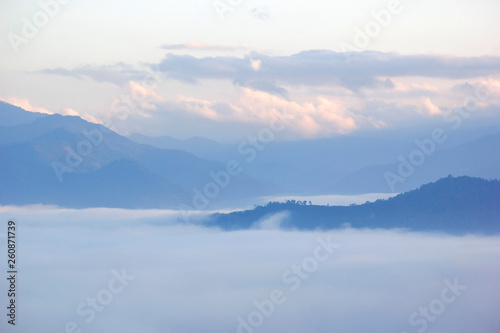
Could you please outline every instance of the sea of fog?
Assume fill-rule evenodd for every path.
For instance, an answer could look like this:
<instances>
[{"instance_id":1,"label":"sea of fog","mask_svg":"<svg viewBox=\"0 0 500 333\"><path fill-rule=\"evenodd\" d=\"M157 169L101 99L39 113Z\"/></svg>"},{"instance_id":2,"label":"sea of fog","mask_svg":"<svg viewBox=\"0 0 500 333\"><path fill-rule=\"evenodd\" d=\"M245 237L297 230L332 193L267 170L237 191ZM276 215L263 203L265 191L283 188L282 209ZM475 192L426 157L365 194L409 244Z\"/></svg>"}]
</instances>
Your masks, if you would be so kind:
<instances>
[{"instance_id":1,"label":"sea of fog","mask_svg":"<svg viewBox=\"0 0 500 333\"><path fill-rule=\"evenodd\" d=\"M227 232L201 225L203 215L198 215L197 224L184 223L181 212L162 210L87 209L76 210L42 206L25 207L0 207L0 252L2 275L0 282L0 332L81 332L216 333L291 332L324 333L336 332L359 333L464 332L498 333L500 329L498 310L500 306L500 237L471 235L462 236L377 229L348 229L307 232L279 229L279 223L273 223L274 228L259 229L258 225L270 225L260 221L253 230ZM7 323L7 243L7 220L16 221L17 266L15 327ZM279 214L269 219L280 220Z\"/></svg>"}]
</instances>

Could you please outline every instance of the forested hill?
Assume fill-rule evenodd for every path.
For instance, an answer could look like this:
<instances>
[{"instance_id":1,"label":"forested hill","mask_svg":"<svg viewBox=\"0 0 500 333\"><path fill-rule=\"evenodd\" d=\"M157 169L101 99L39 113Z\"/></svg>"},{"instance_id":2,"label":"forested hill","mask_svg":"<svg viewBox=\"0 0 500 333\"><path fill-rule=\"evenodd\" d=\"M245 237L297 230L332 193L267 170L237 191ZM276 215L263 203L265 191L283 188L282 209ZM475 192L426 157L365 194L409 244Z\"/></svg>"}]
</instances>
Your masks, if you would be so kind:
<instances>
[{"instance_id":1,"label":"forested hill","mask_svg":"<svg viewBox=\"0 0 500 333\"><path fill-rule=\"evenodd\" d=\"M500 180L488 180L463 176L457 177L448 176L433 183L426 184L415 190L400 194L392 198L359 205L343 206L320 206L292 200L284 202L271 202L264 206L258 206L251 210L212 215L210 223L228 230L252 228L255 223L280 212L289 212L288 217L284 219L281 226L285 228L295 228L307 230L319 228L324 229L331 229L349 226L355 228L402 228L421 231L442 231L455 234L471 233L495 234L500 233Z\"/></svg>"}]
</instances>

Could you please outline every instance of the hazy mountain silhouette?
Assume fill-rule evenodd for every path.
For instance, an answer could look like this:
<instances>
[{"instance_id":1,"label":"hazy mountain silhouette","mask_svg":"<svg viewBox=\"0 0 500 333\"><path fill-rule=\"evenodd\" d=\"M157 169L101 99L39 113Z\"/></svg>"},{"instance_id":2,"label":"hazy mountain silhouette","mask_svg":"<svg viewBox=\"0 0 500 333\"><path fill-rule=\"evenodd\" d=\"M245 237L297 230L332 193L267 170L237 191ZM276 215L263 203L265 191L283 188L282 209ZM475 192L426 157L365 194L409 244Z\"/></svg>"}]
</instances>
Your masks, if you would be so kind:
<instances>
[{"instance_id":1,"label":"hazy mountain silhouette","mask_svg":"<svg viewBox=\"0 0 500 333\"><path fill-rule=\"evenodd\" d=\"M69 207L91 207L100 206L134 208L175 208L181 203L193 206L194 188L203 191L205 185L214 181L209 174L226 170L226 165L216 161L209 161L180 150L166 150L136 143L100 125L90 123L76 116L46 115L29 117L29 112L2 103L0 116L5 115L7 120L14 126L0 126L0 185L2 189L0 193L0 204L54 204ZM215 198L211 198L207 208L225 200L235 200L269 193L271 184L265 184L241 172L237 177L232 177L229 185L219 192Z\"/></svg>"},{"instance_id":2,"label":"hazy mountain silhouette","mask_svg":"<svg viewBox=\"0 0 500 333\"><path fill-rule=\"evenodd\" d=\"M229 161L230 154L234 147L230 145L224 145L212 140L201 137L195 137L184 140L182 140L167 136L155 137L151 137L144 135L135 133L128 136L132 141L143 144L147 144L158 148L167 149L174 149L183 150L201 158L223 162Z\"/></svg>"},{"instance_id":3,"label":"hazy mountain silhouette","mask_svg":"<svg viewBox=\"0 0 500 333\"><path fill-rule=\"evenodd\" d=\"M103 126L91 123L75 116L50 115L29 112L3 102L0 105L0 175L0 204L53 204L71 207L89 207L98 206L148 208L175 208L183 204L196 208L215 208L235 204L261 196L292 194L319 194L385 192L391 191L384 177L384 172L397 170L396 157L400 154L404 156L416 148L414 142L399 132L383 137L378 134L371 137L347 136L290 142L272 142L256 153L255 159L248 161L250 145L226 145L202 138L179 140L167 137L153 138L137 135L132 136L137 140L165 147L186 149L164 149L135 142L114 132ZM483 136L476 130L458 139L450 139L436 150L410 177L396 187L396 191L409 190L449 174L475 176L486 178L500 178L500 134ZM226 180L223 175L230 160L236 160L244 171ZM476 139L465 143L465 137Z\"/></svg>"},{"instance_id":4,"label":"hazy mountain silhouette","mask_svg":"<svg viewBox=\"0 0 500 333\"><path fill-rule=\"evenodd\" d=\"M348 226L356 228L403 228L421 231L442 231L450 233L500 233L500 181L468 177L453 177L449 176L432 183L426 184L415 190L404 193L388 199L359 205L343 206L318 206L296 201L278 202L271 202L264 206L258 206L251 210L241 211L224 214L214 214L211 219L210 224L230 230L251 228L256 221L261 221L277 213L286 211L290 214L283 223L283 227L305 229L329 229L340 228Z\"/></svg>"},{"instance_id":5,"label":"hazy mountain silhouette","mask_svg":"<svg viewBox=\"0 0 500 333\"><path fill-rule=\"evenodd\" d=\"M0 126L13 126L28 123L38 118L43 117L48 115L46 114L26 111L21 108L7 103L0 100L0 120L1 118Z\"/></svg>"},{"instance_id":6,"label":"hazy mountain silhouette","mask_svg":"<svg viewBox=\"0 0 500 333\"><path fill-rule=\"evenodd\" d=\"M391 172L396 175L400 175L398 171L401 162L365 167L351 174L327 189L327 192L355 194L354 193L402 192L410 190L429 182L444 177L450 174L457 176L465 175L490 179L495 178L500 179L500 138L500 134L483 136L473 141L464 143L452 148L437 150L429 156L425 156L425 161L420 165L413 166L414 170L410 176L403 177L404 181L395 183L393 190L389 185L384 176L386 172ZM402 155L409 162L408 156L415 148Z\"/></svg>"},{"instance_id":7,"label":"hazy mountain silhouette","mask_svg":"<svg viewBox=\"0 0 500 333\"><path fill-rule=\"evenodd\" d=\"M408 159L408 155L418 148L414 140L425 141L434 128L409 131L384 131L384 135L377 132L367 133L363 136L354 134L329 138L282 142L272 142L266 145L251 162L246 162L247 155L238 150L240 144L222 144L203 138L180 140L170 137L161 137L153 138L136 134L129 137L137 142L147 143L157 147L181 149L202 158L224 162L233 159L241 161L247 173L255 178L274 183L279 187L280 194L316 195L321 194L353 194L383 192L403 192L440 178L445 177L449 174L474 176L486 178L500 178L500 158L498 154L500 142L498 135L500 128L493 126L485 128L476 128L446 131L446 142L437 144L433 153L426 157L424 164L416 168L415 172L402 183L396 183L393 190L387 183L384 174L388 171L397 173L399 155ZM250 147L243 142L243 148Z\"/></svg>"}]
</instances>

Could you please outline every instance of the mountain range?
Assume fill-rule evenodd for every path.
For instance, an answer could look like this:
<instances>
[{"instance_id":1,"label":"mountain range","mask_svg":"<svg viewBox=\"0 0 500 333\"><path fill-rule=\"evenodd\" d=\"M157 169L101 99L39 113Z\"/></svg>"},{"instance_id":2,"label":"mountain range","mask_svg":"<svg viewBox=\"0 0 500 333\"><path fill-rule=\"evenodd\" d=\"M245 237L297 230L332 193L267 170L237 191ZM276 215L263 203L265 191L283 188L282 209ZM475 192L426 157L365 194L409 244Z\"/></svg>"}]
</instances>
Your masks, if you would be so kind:
<instances>
[{"instance_id":1,"label":"mountain range","mask_svg":"<svg viewBox=\"0 0 500 333\"><path fill-rule=\"evenodd\" d=\"M4 102L0 102L0 205L44 204L78 208L91 207L211 209L252 203L258 197L280 195L302 195L376 193L391 193L408 191L448 175L500 178L500 129L495 127L471 129L456 131L445 129L446 140L435 144L431 154L424 153L425 161L414 168L413 172L391 187L385 175L390 172L398 177L399 157L409 160L414 151L425 149L415 142L428 142L432 129L406 133L348 135L319 139L269 143L260 151L255 150L255 158L250 161L242 150L242 143L223 144L204 138L181 140L169 137L154 138L137 134L125 137L101 125L89 122L77 116L52 115L30 112Z\"/></svg>"},{"instance_id":2,"label":"mountain range","mask_svg":"<svg viewBox=\"0 0 500 333\"><path fill-rule=\"evenodd\" d=\"M226 170L227 166L220 162L200 158L182 150L172 149L163 149L136 143L116 133L101 125L94 124L75 116L35 114L2 102L0 108L0 188L0 204L7 205L46 204L67 207L177 208L182 207L203 208L210 207L203 200L195 201L197 191L204 193L204 186L215 183L210 175ZM242 173L230 180L231 184L217 195L217 203L249 196L260 196L269 192L268 185ZM215 204L215 199L208 204Z\"/></svg>"},{"instance_id":3,"label":"mountain range","mask_svg":"<svg viewBox=\"0 0 500 333\"><path fill-rule=\"evenodd\" d=\"M129 137L134 141L163 148L182 149L202 158L209 158L222 162L234 159L240 160L246 172L254 178L274 183L280 194L298 195L349 194L378 193L398 193L414 189L423 184L451 175L458 176L464 175L487 178L500 178L500 128L495 127L455 130L443 126L443 141L427 147L432 137L433 128L402 133L389 133L383 136L378 133L359 135L348 135L322 139L281 142L271 142L250 162L246 162L238 150L240 143L232 144L222 144L203 138L193 138L186 140L180 140L170 137L157 137L153 138L135 133ZM402 177L403 181L394 182L393 187L386 179L386 172L399 176L398 168L401 163L399 157L408 161L410 154L424 154L424 163L416 166L410 177Z\"/></svg>"}]
</instances>

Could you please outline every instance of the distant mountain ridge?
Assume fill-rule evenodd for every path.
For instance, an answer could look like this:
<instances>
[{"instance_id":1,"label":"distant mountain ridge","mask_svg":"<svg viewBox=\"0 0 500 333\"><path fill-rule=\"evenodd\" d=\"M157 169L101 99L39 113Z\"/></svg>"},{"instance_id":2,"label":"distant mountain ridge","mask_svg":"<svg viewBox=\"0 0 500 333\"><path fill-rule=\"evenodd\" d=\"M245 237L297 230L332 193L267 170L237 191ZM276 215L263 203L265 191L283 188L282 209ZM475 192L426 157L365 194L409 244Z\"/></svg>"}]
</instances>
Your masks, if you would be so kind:
<instances>
[{"instance_id":1,"label":"distant mountain ridge","mask_svg":"<svg viewBox=\"0 0 500 333\"><path fill-rule=\"evenodd\" d=\"M128 136L132 141L142 144L147 144L158 148L167 149L177 149L189 152L201 158L223 161L227 159L227 153L234 147L223 145L215 141L201 137L194 137L189 139L183 140L176 139L168 136L155 137L151 137L144 135L135 133Z\"/></svg>"},{"instance_id":2,"label":"distant mountain ridge","mask_svg":"<svg viewBox=\"0 0 500 333\"><path fill-rule=\"evenodd\" d=\"M259 181L247 175L243 172L231 179L231 184L219 191L218 195L203 203L196 202L196 189L203 193L206 186L215 182L209 174L221 172L227 168L223 163L200 158L182 150L162 149L136 143L100 125L88 122L76 116L44 115L35 114L31 117L31 113L2 102L0 106L0 124L8 123L12 126L0 126L0 205L49 204L75 208L96 207L145 208L214 208L221 202L233 200L249 196L258 196L268 194L270 185Z\"/></svg>"},{"instance_id":3,"label":"distant mountain ridge","mask_svg":"<svg viewBox=\"0 0 500 333\"><path fill-rule=\"evenodd\" d=\"M47 114L40 113L36 112L31 112L24 110L21 108L7 103L0 100L0 120L1 118L0 126L13 126L28 123L36 119L47 116Z\"/></svg>"},{"instance_id":4,"label":"distant mountain ridge","mask_svg":"<svg viewBox=\"0 0 500 333\"><path fill-rule=\"evenodd\" d=\"M349 135L329 138L284 142L275 141L267 144L263 150L258 152L257 157L249 163L244 162L245 157L238 148L240 144L221 144L207 139L199 138L180 140L170 137L160 137L154 138L137 134L129 136L132 140L164 148L182 149L202 158L224 162L233 159L240 159L247 173L255 178L271 182L278 186L280 195L360 194L367 193L390 193L407 191L450 174L488 178L500 178L500 129L497 125L485 128L453 130L445 130L443 142L437 143L431 154L424 154L425 160L423 164L417 166L412 174L391 186L384 175L388 172L398 175L399 157L408 159L410 154L415 153L419 154L421 149L415 142L427 142L434 128L406 133L392 132L385 136L380 133L371 133L365 136Z\"/></svg>"},{"instance_id":5,"label":"distant mountain ridge","mask_svg":"<svg viewBox=\"0 0 500 333\"><path fill-rule=\"evenodd\" d=\"M479 129L454 140L451 136L459 137L457 133L449 132L450 138L435 150L415 172L392 191L384 177L385 172L397 170L397 156L408 156L415 148L414 139L403 135L383 137L380 133L372 137L347 136L290 142L273 141L258 150L246 142L243 150L240 144L222 144L203 138L180 140L168 137L154 138L138 135L131 136L136 140L170 148L165 149L135 142L101 125L88 122L77 116L52 115L30 112L1 101L0 109L0 205L48 204L79 208L88 207L213 209L246 205L260 197L266 196L334 194L406 191L450 174L500 179L500 134L480 135ZM235 171L235 175L228 177L228 169ZM249 152L255 152L255 158L249 159ZM494 132L494 126L485 132ZM466 137L475 139L467 142Z\"/></svg>"},{"instance_id":6,"label":"distant mountain ridge","mask_svg":"<svg viewBox=\"0 0 500 333\"><path fill-rule=\"evenodd\" d=\"M473 233L496 234L500 233L500 181L462 176L458 177L449 176L435 182L424 185L415 190L404 193L388 199L359 205L343 206L325 206L309 205L304 202L289 201L285 202L271 202L264 206L258 206L251 210L212 215L209 225L218 226L227 230L232 230L252 228L257 221L261 221L281 212L286 212L290 215L283 223L283 227L309 230L342 228L347 226L355 228L401 228L419 231L441 231L456 234Z\"/></svg>"},{"instance_id":7,"label":"distant mountain ridge","mask_svg":"<svg viewBox=\"0 0 500 333\"><path fill-rule=\"evenodd\" d=\"M414 169L410 177L405 177L394 185L395 191L400 192L411 190L421 185L443 177L449 174L458 175L463 175L486 178L500 178L500 133L485 136L447 149L437 149L429 155L423 154L425 161L420 165L411 165L409 158L409 153L422 151L415 146L400 157L408 162L397 161L393 163L369 166L356 171L333 185L328 190L347 194L363 192L385 192L391 189L384 175L389 172L399 177L398 168L404 163Z\"/></svg>"}]
</instances>

